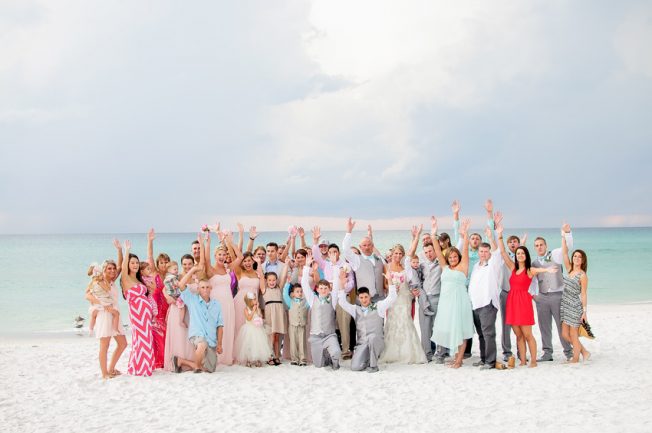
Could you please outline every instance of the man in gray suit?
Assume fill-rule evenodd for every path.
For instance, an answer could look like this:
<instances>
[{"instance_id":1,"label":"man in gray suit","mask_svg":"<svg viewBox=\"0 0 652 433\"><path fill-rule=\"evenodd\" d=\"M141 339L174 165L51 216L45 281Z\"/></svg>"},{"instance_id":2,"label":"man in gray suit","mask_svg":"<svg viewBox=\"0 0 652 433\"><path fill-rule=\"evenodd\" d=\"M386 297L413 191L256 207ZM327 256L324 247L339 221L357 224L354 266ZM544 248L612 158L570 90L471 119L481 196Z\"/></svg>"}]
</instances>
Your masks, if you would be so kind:
<instances>
[{"instance_id":1,"label":"man in gray suit","mask_svg":"<svg viewBox=\"0 0 652 433\"><path fill-rule=\"evenodd\" d=\"M539 291L535 298L537 311L538 322L542 340L543 356L536 361L553 361L552 334L552 321L554 317L563 351L567 359L572 359L572 346L561 337L561 321L560 317L561 299L564 287L562 274L563 268L563 256L561 247L551 251L547 251L547 244L544 238L539 237L534 240L534 245L537 255L532 261L532 268L544 268L557 267L558 271L554 273L543 273L536 275ZM573 248L573 240L570 225L564 224L562 228L569 250Z\"/></svg>"}]
</instances>

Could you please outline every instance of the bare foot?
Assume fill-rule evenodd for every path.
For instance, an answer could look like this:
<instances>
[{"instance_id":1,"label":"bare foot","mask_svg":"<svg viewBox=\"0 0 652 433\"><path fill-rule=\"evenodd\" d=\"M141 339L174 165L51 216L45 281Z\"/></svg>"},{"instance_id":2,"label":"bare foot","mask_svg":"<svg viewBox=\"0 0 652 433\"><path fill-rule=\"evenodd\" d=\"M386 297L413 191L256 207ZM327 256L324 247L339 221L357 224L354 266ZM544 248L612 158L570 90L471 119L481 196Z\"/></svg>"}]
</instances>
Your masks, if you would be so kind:
<instances>
[{"instance_id":1,"label":"bare foot","mask_svg":"<svg viewBox=\"0 0 652 433\"><path fill-rule=\"evenodd\" d=\"M520 361L519 364L519 366L525 366L528 364L524 361Z\"/></svg>"},{"instance_id":2,"label":"bare foot","mask_svg":"<svg viewBox=\"0 0 652 433\"><path fill-rule=\"evenodd\" d=\"M537 363L534 359L533 361L531 361L528 367L529 368L533 368L537 367Z\"/></svg>"},{"instance_id":3,"label":"bare foot","mask_svg":"<svg viewBox=\"0 0 652 433\"><path fill-rule=\"evenodd\" d=\"M583 362L585 362L589 360L591 356L591 353L589 351L585 350L580 354L582 354Z\"/></svg>"}]
</instances>

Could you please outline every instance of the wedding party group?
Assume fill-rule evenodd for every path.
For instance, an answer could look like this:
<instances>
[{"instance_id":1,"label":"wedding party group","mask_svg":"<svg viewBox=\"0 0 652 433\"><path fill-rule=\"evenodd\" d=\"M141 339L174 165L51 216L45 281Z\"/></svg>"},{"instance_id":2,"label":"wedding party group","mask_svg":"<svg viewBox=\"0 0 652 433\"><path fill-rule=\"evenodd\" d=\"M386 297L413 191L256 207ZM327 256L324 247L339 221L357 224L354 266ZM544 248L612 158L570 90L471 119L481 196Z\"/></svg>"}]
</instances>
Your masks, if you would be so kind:
<instances>
[{"instance_id":1,"label":"wedding party group","mask_svg":"<svg viewBox=\"0 0 652 433\"><path fill-rule=\"evenodd\" d=\"M504 237L503 216L488 199L484 206L487 213L483 231L469 234L470 219L460 220L460 203L453 202L453 234L440 233L437 218L431 217L430 231L423 233L423 226L412 226L409 248L397 243L385 255L375 247L371 225L356 247L351 236L357 223L350 218L345 222L346 233L339 245L323 238L319 227L312 228L312 245L307 245L305 229L291 225L286 242L254 246L258 235L255 226L250 228L246 248L244 227L238 223L238 242L230 231L222 231L219 224L203 227L185 255L175 262L165 253L154 254L155 231L151 229L147 236L147 255L144 261L133 253L130 241L114 241L118 259L90 265L86 298L90 303L90 330L100 340L99 361L102 377L109 379L121 374L115 366L128 345L118 304L120 296L127 302L131 336L128 375L150 376L156 368L174 372L214 372L218 365L229 366L237 364L249 367L277 366L289 361L292 366L328 367L336 370L349 359L351 371L377 372L384 363L418 364L432 362L458 368L470 357L474 333L478 334L480 359L472 365L485 370L494 369L508 370L519 366L536 367L538 362L553 361L553 321L557 330L566 363L589 360L590 354L580 342L580 334L592 336L587 321L587 254L574 246L570 225L561 226L561 248L549 250L545 238L535 238L533 257L526 245L528 235ZM532 331L535 322L534 307L541 336L541 354ZM108 354L111 338L118 343L109 361ZM497 341L497 326L502 330L499 345ZM517 346L512 346L512 332Z\"/></svg>"}]
</instances>

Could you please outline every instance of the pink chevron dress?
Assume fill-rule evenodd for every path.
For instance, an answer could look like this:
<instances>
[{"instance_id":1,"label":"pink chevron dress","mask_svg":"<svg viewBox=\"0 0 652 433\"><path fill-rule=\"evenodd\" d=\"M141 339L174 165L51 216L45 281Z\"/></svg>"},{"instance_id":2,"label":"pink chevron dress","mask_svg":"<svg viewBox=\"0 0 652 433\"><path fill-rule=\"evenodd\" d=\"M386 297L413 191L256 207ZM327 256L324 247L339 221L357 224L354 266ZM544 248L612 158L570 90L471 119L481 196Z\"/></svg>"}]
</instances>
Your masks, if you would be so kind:
<instances>
[{"instance_id":1,"label":"pink chevron dress","mask_svg":"<svg viewBox=\"0 0 652 433\"><path fill-rule=\"evenodd\" d=\"M132 331L132 346L129 359L128 368L129 375L144 376L151 376L154 365L154 354L152 328L153 310L152 305L147 296L147 288L142 283L134 286L127 291L127 299L129 310L130 320Z\"/></svg>"}]
</instances>

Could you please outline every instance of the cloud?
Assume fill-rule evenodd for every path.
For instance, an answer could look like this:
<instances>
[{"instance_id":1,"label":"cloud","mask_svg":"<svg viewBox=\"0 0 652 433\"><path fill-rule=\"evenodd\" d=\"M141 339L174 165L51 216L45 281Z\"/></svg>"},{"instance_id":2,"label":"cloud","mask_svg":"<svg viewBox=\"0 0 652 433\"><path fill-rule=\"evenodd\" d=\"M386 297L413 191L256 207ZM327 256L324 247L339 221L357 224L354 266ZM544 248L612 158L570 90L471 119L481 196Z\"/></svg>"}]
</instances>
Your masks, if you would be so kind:
<instances>
[{"instance_id":1,"label":"cloud","mask_svg":"<svg viewBox=\"0 0 652 433\"><path fill-rule=\"evenodd\" d=\"M491 196L512 226L556 226L563 218L577 225L598 224L609 215L651 215L651 184L645 181L651 156L652 127L647 118L652 106L650 55L643 41L650 40L650 4L628 0L615 7L608 3L526 2L362 1L203 2L191 8L172 2L94 2L3 1L0 7L0 148L0 201L5 218L0 220L0 232L49 231L77 232L140 231L152 226L165 231L190 230L207 221L254 217L262 220L247 222L282 228L297 221L339 225L348 214L390 228L412 221L410 215L449 214L450 200L461 199L466 215L482 215L482 202Z\"/></svg>"}]
</instances>

